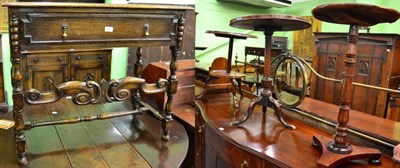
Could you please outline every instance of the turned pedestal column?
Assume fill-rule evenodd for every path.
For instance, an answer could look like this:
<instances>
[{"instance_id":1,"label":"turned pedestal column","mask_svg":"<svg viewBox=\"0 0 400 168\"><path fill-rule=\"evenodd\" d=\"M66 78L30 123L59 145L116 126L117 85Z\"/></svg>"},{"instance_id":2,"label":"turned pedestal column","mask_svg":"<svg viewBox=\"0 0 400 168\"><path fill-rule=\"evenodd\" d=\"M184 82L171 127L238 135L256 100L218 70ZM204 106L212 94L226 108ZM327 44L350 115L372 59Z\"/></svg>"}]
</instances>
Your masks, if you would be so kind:
<instances>
[{"instance_id":1,"label":"turned pedestal column","mask_svg":"<svg viewBox=\"0 0 400 168\"><path fill-rule=\"evenodd\" d=\"M352 3L345 3L341 4L328 4L319 6L313 9L312 13L314 17L320 20L333 23L350 25L349 32L347 38L347 48L346 57L344 60L345 66L342 78L342 87L341 100L339 112L337 119L338 123L335 135L333 140L330 138L319 135L313 136L314 145L319 147L322 151L322 155L318 161L318 165L324 167L334 167L346 162L359 159L369 159L371 163L380 164L380 158L381 154L379 150L375 149L360 147L351 144L346 141L347 131L347 124L349 120L349 112L352 98L353 88L353 80L355 73L357 49L358 33L359 26L372 26L379 23L383 23L387 22L391 23L396 21L400 17L400 13L398 11L373 5Z\"/></svg>"}]
</instances>

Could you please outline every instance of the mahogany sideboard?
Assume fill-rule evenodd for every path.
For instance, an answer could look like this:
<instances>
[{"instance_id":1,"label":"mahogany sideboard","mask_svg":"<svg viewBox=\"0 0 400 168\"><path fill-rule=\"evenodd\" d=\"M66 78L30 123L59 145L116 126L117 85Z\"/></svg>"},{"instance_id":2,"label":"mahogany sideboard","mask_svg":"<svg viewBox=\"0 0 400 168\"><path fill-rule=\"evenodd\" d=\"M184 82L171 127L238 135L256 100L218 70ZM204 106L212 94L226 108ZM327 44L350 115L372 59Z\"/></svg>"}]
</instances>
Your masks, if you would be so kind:
<instances>
[{"instance_id":1,"label":"mahogany sideboard","mask_svg":"<svg viewBox=\"0 0 400 168\"><path fill-rule=\"evenodd\" d=\"M169 132L172 127L172 102L177 89L178 83L176 75L177 59L181 53L182 42L184 38L185 22L184 13L188 10L195 10L191 7L185 6L151 5L147 4L96 4L74 3L32 3L18 2L16 3L4 3L3 6L8 7L9 17L10 46L12 67L13 104L13 111L15 122L15 138L18 161L21 164L27 164L26 143L24 132L37 127L58 124L67 124L100 119L105 119L127 115L148 114L161 121L160 128L163 132L159 139L170 140ZM25 67L21 65L23 53L47 50L71 50L122 47L147 47L149 46L169 46L172 55L169 66L170 74L167 79L161 79L154 83L148 83L141 77L143 66L138 64L135 68L135 77L128 76L120 79L113 79L109 81L103 80L99 83L92 81L69 81L57 85L53 92L41 92L36 89L24 90L22 86L23 76L22 72ZM84 116L53 121L35 122L25 122L23 116L25 103L35 105L41 105L57 101L66 96L72 96L73 103L78 105L99 104L130 99L132 104L132 110L116 113L109 113L100 115ZM140 100L140 93L153 94L164 92L168 96L162 111L155 110Z\"/></svg>"},{"instance_id":2,"label":"mahogany sideboard","mask_svg":"<svg viewBox=\"0 0 400 168\"><path fill-rule=\"evenodd\" d=\"M308 98L294 111L291 109L284 109L285 119L287 122L296 126L295 130L287 129L282 125L269 109L264 116L260 107L256 107L251 118L239 126L233 127L229 124L238 118L242 117L245 111L248 103L244 102L240 111L234 114L231 100L229 94L206 94L207 98L197 102L196 115L196 166L208 168L251 167L267 168L278 167L288 167L305 168L318 167L317 162L321 154L319 150L312 146L312 138L313 134L320 134L327 137L331 137L336 125L335 123L328 126L324 123L320 121L312 121L312 124L308 123L311 120L328 118L329 122L335 120L338 106ZM391 150L380 149L383 153L381 165L376 165L368 164L368 160L360 160L343 164L341 167L383 167L392 168L400 165L392 161L391 156L393 149L393 145L400 143L400 138L397 133L400 127L399 123L389 120L359 112L353 111L351 113L360 118L360 121L353 121L348 125L355 130L349 131L349 140L354 143L366 146L380 145L384 148L391 149ZM391 142L385 141L392 147L384 147L382 145L367 138L372 135L379 140L391 140ZM310 116L299 115L299 110L308 111ZM364 132L360 134L353 131L362 129ZM375 123L375 125L368 124Z\"/></svg>"},{"instance_id":3,"label":"mahogany sideboard","mask_svg":"<svg viewBox=\"0 0 400 168\"><path fill-rule=\"evenodd\" d=\"M400 66L397 65L400 61L400 34L360 34L357 45L358 51L357 56L356 71L354 81L355 82L394 89L398 89L400 85ZM344 70L344 61L346 49L346 33L315 33L315 44L314 56L312 66L319 73L327 77L338 79L342 79L342 73ZM400 121L399 115L394 113L399 112L396 109L400 107L395 98L390 98L395 96L383 91L356 86L354 86L351 108L360 111L373 115L393 120ZM318 78L312 74L311 81L310 97L322 101L338 105L340 102L341 84L328 81ZM388 115L388 111L392 111L392 114Z\"/></svg>"}]
</instances>

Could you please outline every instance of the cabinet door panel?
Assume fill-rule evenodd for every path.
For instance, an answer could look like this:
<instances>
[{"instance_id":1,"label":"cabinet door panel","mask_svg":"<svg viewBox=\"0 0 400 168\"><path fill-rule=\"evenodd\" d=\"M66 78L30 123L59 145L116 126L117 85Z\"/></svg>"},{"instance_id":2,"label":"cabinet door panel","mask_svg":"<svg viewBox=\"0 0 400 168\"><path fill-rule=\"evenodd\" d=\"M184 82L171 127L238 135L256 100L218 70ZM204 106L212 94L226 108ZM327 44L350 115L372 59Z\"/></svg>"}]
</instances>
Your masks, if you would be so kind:
<instances>
[{"instance_id":1,"label":"cabinet door panel","mask_svg":"<svg viewBox=\"0 0 400 168\"><path fill-rule=\"evenodd\" d=\"M42 92L54 91L54 86L65 81L66 77L68 76L67 72L67 67L65 66L47 66L49 67L35 68L28 68L28 78L26 78L25 82L27 82L27 85L24 85L29 89L34 88Z\"/></svg>"},{"instance_id":2,"label":"cabinet door panel","mask_svg":"<svg viewBox=\"0 0 400 168\"><path fill-rule=\"evenodd\" d=\"M395 62L398 62L398 46L400 46L398 40L398 35L390 34L360 34L357 45L356 66L354 74L354 82L394 89L398 88L400 81L397 77L400 69ZM344 70L344 60L347 51L346 44L346 34L340 33L316 33L316 47L313 65L320 74L328 77L332 77L338 79L342 79L342 73ZM352 97L352 101L351 108L362 112L381 117L387 116L387 109L391 107L388 104L388 93L383 91L362 87L354 86ZM330 103L339 105L341 96L341 83L336 83L334 88L331 88L331 84L327 81L313 77L311 83L311 90L310 97ZM331 74L336 73L335 76Z\"/></svg>"}]
</instances>

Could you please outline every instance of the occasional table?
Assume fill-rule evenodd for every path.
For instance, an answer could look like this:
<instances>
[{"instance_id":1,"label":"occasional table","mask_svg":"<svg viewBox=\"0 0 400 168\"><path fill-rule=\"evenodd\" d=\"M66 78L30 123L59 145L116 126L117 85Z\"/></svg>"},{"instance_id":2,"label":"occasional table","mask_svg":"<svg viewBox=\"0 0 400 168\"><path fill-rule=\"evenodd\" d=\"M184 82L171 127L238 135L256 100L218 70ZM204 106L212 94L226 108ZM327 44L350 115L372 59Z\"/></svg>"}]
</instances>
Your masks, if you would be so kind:
<instances>
[{"instance_id":1,"label":"occasional table","mask_svg":"<svg viewBox=\"0 0 400 168\"><path fill-rule=\"evenodd\" d=\"M279 120L284 126L288 128L295 129L295 126L287 124L282 117L279 102L272 97L271 86L272 86L271 67L271 60L270 62L271 52L272 36L275 31L289 31L305 29L310 27L311 25L308 21L302 18L294 16L289 15L273 14L261 14L259 15L253 15L235 18L230 21L230 26L238 28L253 30L258 31L263 31L265 36L264 67L262 83L263 90L260 95L259 99L253 99L247 111L247 114L241 120L233 122L232 125L238 125L244 122L249 119L252 113L254 108L256 104L261 104L263 108L263 112L265 113L268 105L272 105L275 111L275 114Z\"/></svg>"},{"instance_id":2,"label":"occasional table","mask_svg":"<svg viewBox=\"0 0 400 168\"><path fill-rule=\"evenodd\" d=\"M195 10L191 7L182 6L138 4L97 4L75 3L53 3L11 2L2 4L3 8L7 6L9 19L10 52L11 70L13 106L13 115L15 122L15 141L17 160L20 165L28 165L26 146L35 144L28 144L25 134L28 130L51 125L69 124L125 116L148 114L161 121L160 126L162 133L159 137L166 141L170 139L170 134L173 122L172 111L174 97L178 89L177 72L177 59L180 54L184 36L186 13ZM128 76L120 79L104 80L100 82L90 81L66 81L54 86L54 90L50 92L40 91L36 88L25 90L22 86L28 76L22 72L27 68L23 63L28 58L23 56L26 52L50 52L56 50L72 50L87 49L110 48L116 47L139 47L137 54L138 61L134 68L136 77ZM40 107L49 104L54 103L66 96L72 96L72 102L77 105L95 105L121 101L130 99L133 107L128 111L103 113L98 115L72 116L58 120L31 122L24 119L26 114L33 113L23 108L28 104ZM169 67L170 73L167 79L161 79L154 83L147 83L144 79L139 77L142 73L142 50L143 46L170 46L171 56ZM140 94L155 94L158 93L165 93L167 97L163 110L157 110L145 104L140 98ZM54 66L55 63L66 59L60 59L54 55L49 55L44 62L49 66ZM59 71L66 71L63 67ZM132 120L132 124L138 121Z\"/></svg>"},{"instance_id":3,"label":"occasional table","mask_svg":"<svg viewBox=\"0 0 400 168\"><path fill-rule=\"evenodd\" d=\"M325 136L318 135L314 135L313 140L314 145L319 147L322 151L321 157L318 161L318 166L329 167L334 167L352 160L363 159L369 159L371 163L380 164L381 162L380 156L381 156L380 150L376 149L354 146L346 141L347 131L347 124L349 120L349 114L353 90L353 79L356 69L355 65L357 61L357 46L359 26L372 26L381 23L392 23L399 19L400 14L397 10L367 4L349 3L339 3L337 4L327 4L318 6L312 10L313 16L320 20L333 23L350 25L349 32L347 39L347 47L346 58L344 59L345 65L342 82L342 87L340 108L337 119L338 120L338 124L334 138L334 140Z\"/></svg>"},{"instance_id":4,"label":"occasional table","mask_svg":"<svg viewBox=\"0 0 400 168\"><path fill-rule=\"evenodd\" d=\"M217 79L222 78L229 78L232 85L232 87L237 88L241 96L242 100L243 96L241 89L241 82L242 78L246 77L246 74L241 73L234 71L233 73L231 70L232 55L234 38L235 39L242 39L253 38L257 38L257 36L238 33L229 32L221 31L209 30L205 33L210 33L216 35L214 36L220 37L229 38L229 47L228 52L227 65L226 70L214 70L209 72L209 76L206 80L205 83L205 87L203 91L195 98L197 99L201 99L206 92L211 82ZM238 103L236 100L235 92L234 89L231 89L234 101L234 106L238 108Z\"/></svg>"}]
</instances>

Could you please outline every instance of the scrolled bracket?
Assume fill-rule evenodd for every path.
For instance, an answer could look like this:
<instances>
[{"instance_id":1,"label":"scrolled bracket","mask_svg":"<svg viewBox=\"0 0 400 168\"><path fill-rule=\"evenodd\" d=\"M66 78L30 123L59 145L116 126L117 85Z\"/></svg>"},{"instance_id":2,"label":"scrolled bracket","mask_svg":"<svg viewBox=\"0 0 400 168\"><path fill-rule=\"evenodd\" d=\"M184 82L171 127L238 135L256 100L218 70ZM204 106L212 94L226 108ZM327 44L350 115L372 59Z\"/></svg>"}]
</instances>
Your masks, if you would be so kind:
<instances>
[{"instance_id":1,"label":"scrolled bracket","mask_svg":"<svg viewBox=\"0 0 400 168\"><path fill-rule=\"evenodd\" d=\"M126 77L116 80L114 80L110 81L109 85L106 91L106 99L108 102L115 101L120 101L125 100L131 97L132 93L132 90L138 90L138 89L144 93L145 94L154 94L158 93L165 92L169 84L167 80L165 79L160 79L155 83L151 84L147 84L144 79L136 77Z\"/></svg>"},{"instance_id":2,"label":"scrolled bracket","mask_svg":"<svg viewBox=\"0 0 400 168\"><path fill-rule=\"evenodd\" d=\"M168 80L159 78L157 82L153 84L149 84L145 83L144 84L141 90L143 93L148 94L154 94L158 93L165 92L169 84Z\"/></svg>"},{"instance_id":3,"label":"scrolled bracket","mask_svg":"<svg viewBox=\"0 0 400 168\"><path fill-rule=\"evenodd\" d=\"M93 81L84 82L78 81L70 81L63 83L59 84L55 87L55 91L53 92L40 93L37 89L31 89L25 92L25 102L29 104L42 104L51 103L55 102L59 100L64 96L71 95L73 103L78 105L93 104L97 104L101 97L101 90L100 85Z\"/></svg>"}]
</instances>

